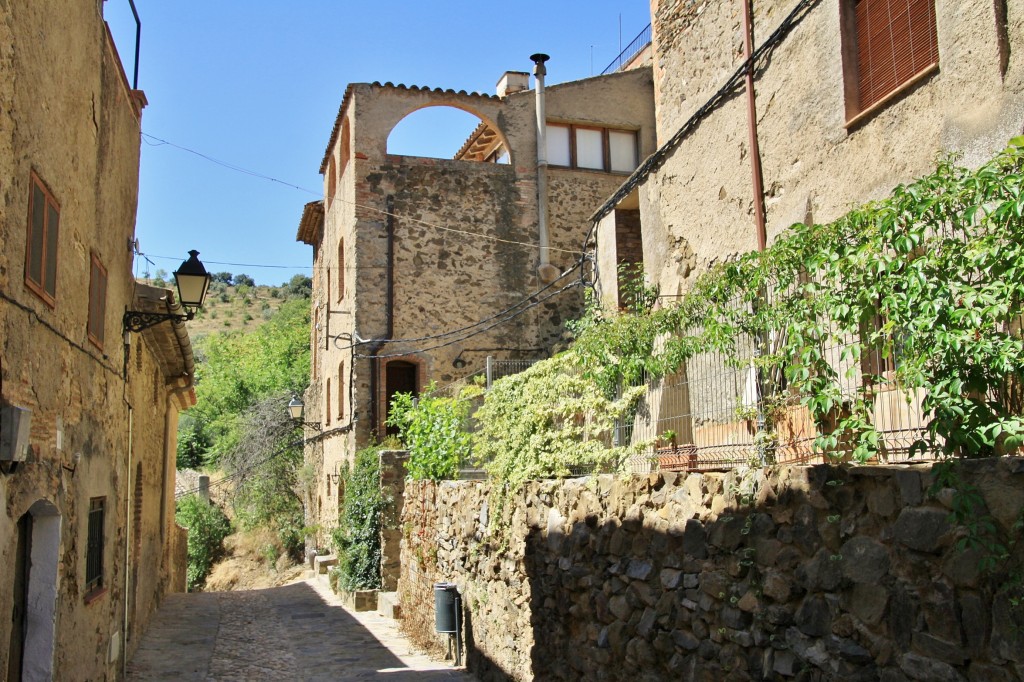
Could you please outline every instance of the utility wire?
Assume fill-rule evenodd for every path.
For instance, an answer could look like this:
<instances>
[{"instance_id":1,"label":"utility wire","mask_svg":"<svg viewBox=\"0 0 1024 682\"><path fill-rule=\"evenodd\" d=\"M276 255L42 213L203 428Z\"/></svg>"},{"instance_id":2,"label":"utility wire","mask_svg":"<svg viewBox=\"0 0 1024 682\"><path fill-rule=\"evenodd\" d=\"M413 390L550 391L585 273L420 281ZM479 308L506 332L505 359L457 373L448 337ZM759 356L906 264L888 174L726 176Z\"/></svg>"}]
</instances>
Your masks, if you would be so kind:
<instances>
[{"instance_id":1,"label":"utility wire","mask_svg":"<svg viewBox=\"0 0 1024 682\"><path fill-rule=\"evenodd\" d=\"M356 354L357 358L376 359L385 359L421 353L456 344L483 333L503 324L552 298L576 287L582 286L582 280L577 280L539 299L528 306L503 318L492 324L461 337L447 342L421 348L380 355L370 355Z\"/></svg>"},{"instance_id":2,"label":"utility wire","mask_svg":"<svg viewBox=\"0 0 1024 682\"><path fill-rule=\"evenodd\" d=\"M379 338L359 340L347 346L336 348L338 350L345 350L359 346L376 343L408 343L426 341L444 338L459 334L485 324L497 318L512 312L521 306L533 303L533 299L540 295L571 274L582 263L578 262L549 284L539 290L528 295L513 305L490 316L463 327L432 335L391 339Z\"/></svg>"},{"instance_id":3,"label":"utility wire","mask_svg":"<svg viewBox=\"0 0 1024 682\"><path fill-rule=\"evenodd\" d=\"M362 204L332 195L326 198L331 202L338 201L362 209L434 229L496 242L541 249L537 243L513 240L477 232L456 229L393 213L381 208ZM323 196L322 192L313 190L225 162L193 149L157 137L146 133L142 133L143 139L151 146L169 146L197 156L205 160L233 171L282 185L315 196ZM580 256L580 251L547 246L548 250Z\"/></svg>"}]
</instances>

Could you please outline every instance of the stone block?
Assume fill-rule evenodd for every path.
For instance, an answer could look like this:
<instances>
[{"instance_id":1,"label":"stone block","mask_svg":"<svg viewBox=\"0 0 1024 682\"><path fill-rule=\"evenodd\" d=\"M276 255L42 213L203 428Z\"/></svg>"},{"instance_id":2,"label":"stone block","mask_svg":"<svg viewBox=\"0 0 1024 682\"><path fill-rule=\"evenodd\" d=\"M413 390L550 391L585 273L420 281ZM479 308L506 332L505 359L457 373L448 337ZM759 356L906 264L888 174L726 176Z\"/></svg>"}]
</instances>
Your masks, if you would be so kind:
<instances>
[{"instance_id":1,"label":"stone block","mask_svg":"<svg viewBox=\"0 0 1024 682\"><path fill-rule=\"evenodd\" d=\"M917 471L909 470L895 472L895 477L899 490L902 503L904 507L913 507L921 504L923 500L922 485L921 476Z\"/></svg>"},{"instance_id":2,"label":"stone block","mask_svg":"<svg viewBox=\"0 0 1024 682\"><path fill-rule=\"evenodd\" d=\"M883 545L868 537L858 536L847 541L842 547L840 551L842 558L840 562L843 575L849 580L855 583L878 583L889 571L890 562L888 549Z\"/></svg>"},{"instance_id":3,"label":"stone block","mask_svg":"<svg viewBox=\"0 0 1024 682\"><path fill-rule=\"evenodd\" d=\"M967 682L966 678L957 671L954 667L947 663L913 653L907 653L900 659L900 668L910 679L922 682Z\"/></svg>"},{"instance_id":4,"label":"stone block","mask_svg":"<svg viewBox=\"0 0 1024 682\"><path fill-rule=\"evenodd\" d=\"M822 597L812 596L805 599L795 614L795 623L801 632L812 637L824 637L830 633L832 616L831 611L826 601Z\"/></svg>"},{"instance_id":5,"label":"stone block","mask_svg":"<svg viewBox=\"0 0 1024 682\"><path fill-rule=\"evenodd\" d=\"M950 528L950 524L947 511L934 508L905 508L900 514L893 528L894 538L900 543L913 550L929 553L937 553L945 546L944 539Z\"/></svg>"}]
</instances>

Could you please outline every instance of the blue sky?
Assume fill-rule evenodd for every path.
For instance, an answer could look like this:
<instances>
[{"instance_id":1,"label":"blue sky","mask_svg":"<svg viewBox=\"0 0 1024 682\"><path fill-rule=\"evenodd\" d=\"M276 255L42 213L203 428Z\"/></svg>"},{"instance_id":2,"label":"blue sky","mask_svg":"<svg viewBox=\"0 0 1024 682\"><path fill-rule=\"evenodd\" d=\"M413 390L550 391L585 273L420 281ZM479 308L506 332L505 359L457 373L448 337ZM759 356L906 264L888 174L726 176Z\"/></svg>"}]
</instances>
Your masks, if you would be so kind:
<instances>
[{"instance_id":1,"label":"blue sky","mask_svg":"<svg viewBox=\"0 0 1024 682\"><path fill-rule=\"evenodd\" d=\"M303 204L321 197L319 167L346 85L351 82L390 82L491 93L503 71L531 71L530 53L548 52L548 84L597 75L620 51L626 45L650 22L648 0L528 0L519 2L409 1L345 2L338 0L135 0L142 23L139 85L150 101L144 112L137 237L149 261L137 258L137 272L175 269L190 249L198 249L209 270L249 274L262 284L279 284L297 273L311 273L312 249L294 239ZM399 153L451 157L476 122L461 111L431 109L415 113L400 124L388 146ZM128 0L105 0L104 10L131 80L135 30ZM187 148L228 165L281 181L275 182L220 165L179 148Z\"/></svg>"}]
</instances>

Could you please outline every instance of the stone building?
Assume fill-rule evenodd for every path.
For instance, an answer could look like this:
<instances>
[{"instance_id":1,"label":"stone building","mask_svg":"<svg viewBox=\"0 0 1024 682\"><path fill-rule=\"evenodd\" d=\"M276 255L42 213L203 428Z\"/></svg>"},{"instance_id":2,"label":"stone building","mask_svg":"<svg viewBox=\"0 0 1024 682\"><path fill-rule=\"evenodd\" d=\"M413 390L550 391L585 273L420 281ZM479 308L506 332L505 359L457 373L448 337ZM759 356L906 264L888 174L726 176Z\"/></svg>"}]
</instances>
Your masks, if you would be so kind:
<instances>
[{"instance_id":1,"label":"stone building","mask_svg":"<svg viewBox=\"0 0 1024 682\"><path fill-rule=\"evenodd\" d=\"M889 13L887 0L792 1L753 4L754 48L763 45L795 10L793 26L758 64L755 76L756 135L763 178L766 242L797 221L830 222L861 203L886 196L895 186L931 171L940 152L956 152L972 167L990 158L1024 127L1024 4L1019 0L967 0L955 3L921 0L909 3L914 15ZM680 0L653 0L652 5L654 79L658 151L654 161L597 212L601 289L609 301L615 297L616 215L639 207L644 268L663 294L678 294L714 262L757 248L756 209L751 169L750 119L743 84L689 128L690 119L715 96L744 61L743 0L715 0L697 3ZM880 31L894 39L883 46L868 39Z\"/></svg>"},{"instance_id":2,"label":"stone building","mask_svg":"<svg viewBox=\"0 0 1024 682\"><path fill-rule=\"evenodd\" d=\"M966 0L956 3L921 0L898 4L882 0L827 2L807 0L752 4L752 46L745 47L745 0L652 1L653 61L658 150L595 214L597 280L601 298L610 307L619 301L618 263L642 263L649 281L668 299L682 294L714 264L770 243L793 223L829 223L858 205L887 196L895 186L931 172L940 153L957 153L965 165L976 166L990 158L1024 128L1024 4L1019 0ZM634 440L649 439L669 430L696 448L752 444L751 425L736 419L737 406L750 406L758 390L754 373L725 367L720 360L699 358L649 393L649 421L635 424ZM890 392L875 403L876 424L899 424L908 435L924 423L919 396ZM793 457L809 456L815 427L805 409L783 436L795 443ZM758 50L750 93L742 69L747 49ZM711 377L730 372L728 389L712 384ZM914 439L907 436L894 448L905 449Z\"/></svg>"},{"instance_id":3,"label":"stone building","mask_svg":"<svg viewBox=\"0 0 1024 682\"><path fill-rule=\"evenodd\" d=\"M178 412L194 403L190 341L182 325L165 323L138 334L123 334L122 317L126 310L181 312L169 291L135 284L132 274L143 93L129 84L97 0L14 0L0 4L0 173L4 183L0 219L0 413L0 607L0 679L119 680L125 662L165 592L184 587L185 532L174 524L174 455Z\"/></svg>"},{"instance_id":4,"label":"stone building","mask_svg":"<svg viewBox=\"0 0 1024 682\"><path fill-rule=\"evenodd\" d=\"M321 166L325 199L306 205L296 237L314 248L313 352L311 385L306 395L307 418L321 425L322 435L307 451L307 460L315 465L317 482L311 516L324 530L335 524L339 494L336 474L357 448L384 434L389 400L396 392L419 392L432 382L447 384L481 370L487 355L503 360L532 360L545 357L560 339L565 321L579 313L583 298L578 267L591 213L654 148L651 69L638 69L545 87L546 159L538 159L537 98L526 72L508 72L500 79L496 95L376 83L348 85ZM394 126L416 110L436 106L455 107L479 117L479 125L451 160L389 155L386 142Z\"/></svg>"}]
</instances>

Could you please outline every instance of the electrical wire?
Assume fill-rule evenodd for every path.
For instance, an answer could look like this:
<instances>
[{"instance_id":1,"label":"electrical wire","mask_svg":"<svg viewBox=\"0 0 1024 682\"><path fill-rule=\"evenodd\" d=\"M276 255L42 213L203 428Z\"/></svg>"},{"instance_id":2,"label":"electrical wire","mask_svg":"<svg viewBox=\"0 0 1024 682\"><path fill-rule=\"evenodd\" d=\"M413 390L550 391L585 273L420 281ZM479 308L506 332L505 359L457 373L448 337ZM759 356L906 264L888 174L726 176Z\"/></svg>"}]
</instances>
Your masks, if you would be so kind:
<instances>
[{"instance_id":1,"label":"electrical wire","mask_svg":"<svg viewBox=\"0 0 1024 682\"><path fill-rule=\"evenodd\" d=\"M591 217L593 224L587 238L588 242L598 221L608 214L615 206L629 195L634 189L662 166L670 154L690 133L694 131L707 116L731 98L733 92L737 91L744 80L747 69L764 60L821 0L801 0L772 33L765 42L752 53L749 59L744 60L724 85L720 88L679 128L675 134L645 160L623 183L619 188Z\"/></svg>"},{"instance_id":2,"label":"electrical wire","mask_svg":"<svg viewBox=\"0 0 1024 682\"><path fill-rule=\"evenodd\" d=\"M376 343L410 343L444 338L464 332L485 324L522 306L533 302L533 299L540 295L571 274L583 261L579 261L550 283L539 290L528 295L516 303L486 318L460 328L437 334L418 337L411 337L392 339L377 338L367 339L360 339L348 346L336 347L336 350L345 350L359 346Z\"/></svg>"},{"instance_id":3,"label":"electrical wire","mask_svg":"<svg viewBox=\"0 0 1024 682\"><path fill-rule=\"evenodd\" d=\"M508 244L528 247L534 249L541 249L540 244L513 240L477 232L467 231L440 225L423 220L397 214L378 207L358 203L333 195L326 197L330 203L337 201L361 209L374 212L408 222L414 223L437 230ZM282 185L315 196L323 196L323 192L316 191L241 167L218 159L198 151L146 133L142 133L143 140L151 146L169 146L197 156L212 163L236 172ZM581 255L580 251L551 246L545 247L550 251L566 253L577 256ZM246 267L262 267L254 265ZM148 141L155 140L158 144Z\"/></svg>"},{"instance_id":4,"label":"electrical wire","mask_svg":"<svg viewBox=\"0 0 1024 682\"><path fill-rule=\"evenodd\" d=\"M425 352L457 344L499 326L556 296L577 287L582 286L582 281L578 280L539 299L528 306L503 318L488 326L456 339L443 343L431 346L394 353L379 355L370 355L356 354L357 358L372 359L385 359L406 356Z\"/></svg>"}]
</instances>

